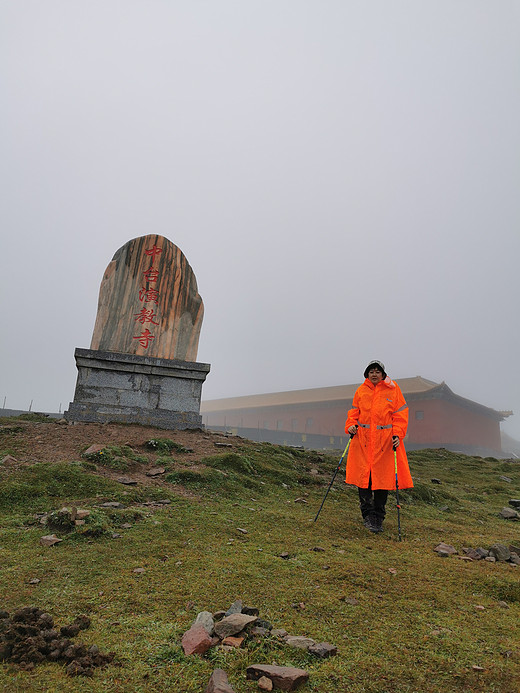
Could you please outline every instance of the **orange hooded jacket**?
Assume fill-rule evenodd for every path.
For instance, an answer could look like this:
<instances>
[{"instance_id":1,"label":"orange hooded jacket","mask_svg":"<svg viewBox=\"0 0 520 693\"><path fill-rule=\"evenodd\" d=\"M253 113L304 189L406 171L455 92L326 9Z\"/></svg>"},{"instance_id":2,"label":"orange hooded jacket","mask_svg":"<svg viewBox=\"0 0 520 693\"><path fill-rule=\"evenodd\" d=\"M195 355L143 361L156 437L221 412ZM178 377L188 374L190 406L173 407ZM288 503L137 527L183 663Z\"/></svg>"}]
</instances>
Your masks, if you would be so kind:
<instances>
[{"instance_id":1,"label":"orange hooded jacket","mask_svg":"<svg viewBox=\"0 0 520 693\"><path fill-rule=\"evenodd\" d=\"M367 378L354 395L353 408L349 410L345 430L348 435L348 428L353 425L358 426L357 433L351 440L346 465L346 483L362 488L368 488L371 477L371 489L395 489L395 474L394 453L392 445L392 436L398 436L401 442L397 450L398 484L400 489L414 487L410 473L405 449L402 441L406 434L408 422L408 408L399 386L388 377L374 386Z\"/></svg>"}]
</instances>

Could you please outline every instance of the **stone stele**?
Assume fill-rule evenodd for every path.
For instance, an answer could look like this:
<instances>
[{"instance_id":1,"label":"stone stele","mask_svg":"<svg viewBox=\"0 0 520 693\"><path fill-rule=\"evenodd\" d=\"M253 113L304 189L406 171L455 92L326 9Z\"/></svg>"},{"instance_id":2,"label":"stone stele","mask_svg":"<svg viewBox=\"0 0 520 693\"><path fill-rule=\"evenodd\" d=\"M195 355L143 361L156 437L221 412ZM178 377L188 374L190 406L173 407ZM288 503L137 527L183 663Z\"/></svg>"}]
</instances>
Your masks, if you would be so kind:
<instances>
[{"instance_id":1,"label":"stone stele","mask_svg":"<svg viewBox=\"0 0 520 693\"><path fill-rule=\"evenodd\" d=\"M193 428L202 426L200 411L201 387L211 366L196 361L203 311L203 301L198 293L195 276L183 253L170 240L158 235L147 235L129 241L115 253L104 274L100 290L97 315L90 349L75 349L78 376L74 399L65 415L69 421L138 423L172 429Z\"/></svg>"},{"instance_id":2,"label":"stone stele","mask_svg":"<svg viewBox=\"0 0 520 693\"><path fill-rule=\"evenodd\" d=\"M197 357L198 344L203 316L203 301L198 293L195 275L181 250L166 238L156 235L146 235L130 241L118 250L105 271L100 289L97 316L90 349L169 359L176 359L195 362Z\"/></svg>"}]
</instances>

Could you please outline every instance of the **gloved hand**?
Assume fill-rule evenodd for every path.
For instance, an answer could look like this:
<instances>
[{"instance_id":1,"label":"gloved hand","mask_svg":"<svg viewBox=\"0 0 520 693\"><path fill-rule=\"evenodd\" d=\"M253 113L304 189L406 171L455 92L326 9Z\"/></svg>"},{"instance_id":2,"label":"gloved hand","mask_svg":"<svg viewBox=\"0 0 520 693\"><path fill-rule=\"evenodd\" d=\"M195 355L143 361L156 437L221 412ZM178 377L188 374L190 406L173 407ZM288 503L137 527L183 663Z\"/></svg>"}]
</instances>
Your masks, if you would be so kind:
<instances>
[{"instance_id":1,"label":"gloved hand","mask_svg":"<svg viewBox=\"0 0 520 693\"><path fill-rule=\"evenodd\" d=\"M396 450L400 443L399 437L397 436L392 436L392 445L394 450Z\"/></svg>"}]
</instances>

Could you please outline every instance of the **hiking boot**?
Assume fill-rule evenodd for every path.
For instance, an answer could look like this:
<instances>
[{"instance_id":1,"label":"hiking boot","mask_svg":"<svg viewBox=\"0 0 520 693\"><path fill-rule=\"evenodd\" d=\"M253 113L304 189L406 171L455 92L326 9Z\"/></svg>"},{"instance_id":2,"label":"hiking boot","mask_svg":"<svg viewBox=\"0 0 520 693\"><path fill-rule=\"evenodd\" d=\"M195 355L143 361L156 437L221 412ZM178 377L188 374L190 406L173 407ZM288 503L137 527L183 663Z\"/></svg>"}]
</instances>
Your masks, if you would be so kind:
<instances>
[{"instance_id":1,"label":"hiking boot","mask_svg":"<svg viewBox=\"0 0 520 693\"><path fill-rule=\"evenodd\" d=\"M373 533L381 533L383 530L382 525L383 521L381 517L373 516L370 529Z\"/></svg>"},{"instance_id":2,"label":"hiking boot","mask_svg":"<svg viewBox=\"0 0 520 693\"><path fill-rule=\"evenodd\" d=\"M373 515L367 515L367 516L363 518L363 523L365 527L371 531L374 531L375 521L375 519Z\"/></svg>"}]
</instances>

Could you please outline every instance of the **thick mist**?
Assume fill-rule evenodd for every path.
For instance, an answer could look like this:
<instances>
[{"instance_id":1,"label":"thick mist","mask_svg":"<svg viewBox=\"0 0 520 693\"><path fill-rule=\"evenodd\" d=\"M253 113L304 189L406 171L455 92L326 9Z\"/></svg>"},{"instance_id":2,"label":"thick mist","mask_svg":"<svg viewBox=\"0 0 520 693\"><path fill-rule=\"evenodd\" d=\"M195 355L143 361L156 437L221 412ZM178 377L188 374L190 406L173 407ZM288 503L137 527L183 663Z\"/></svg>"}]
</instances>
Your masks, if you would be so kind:
<instances>
[{"instance_id":1,"label":"thick mist","mask_svg":"<svg viewBox=\"0 0 520 693\"><path fill-rule=\"evenodd\" d=\"M347 0L221 1L95 0L79 4L68 0L4 0L0 5L0 77L3 96L0 123L2 317L0 406L47 411L65 410L73 397L76 378L73 348L90 346L101 276L116 250L132 238L153 232L165 236L182 249L195 273L206 310L197 360L213 365L202 392L204 399L359 382L370 358L383 360L392 379L418 375L447 385L458 394L495 409L516 411L502 429L520 440L518 261L520 253L520 11L517 2L477 0L351 2Z\"/></svg>"}]
</instances>

